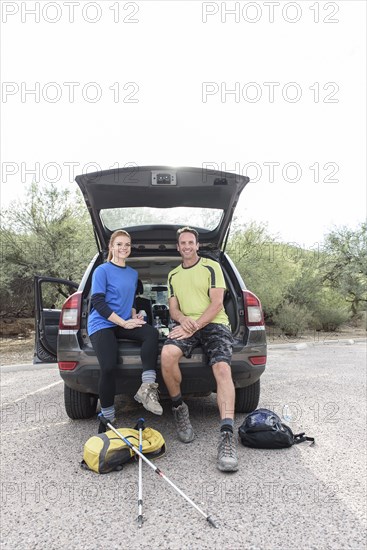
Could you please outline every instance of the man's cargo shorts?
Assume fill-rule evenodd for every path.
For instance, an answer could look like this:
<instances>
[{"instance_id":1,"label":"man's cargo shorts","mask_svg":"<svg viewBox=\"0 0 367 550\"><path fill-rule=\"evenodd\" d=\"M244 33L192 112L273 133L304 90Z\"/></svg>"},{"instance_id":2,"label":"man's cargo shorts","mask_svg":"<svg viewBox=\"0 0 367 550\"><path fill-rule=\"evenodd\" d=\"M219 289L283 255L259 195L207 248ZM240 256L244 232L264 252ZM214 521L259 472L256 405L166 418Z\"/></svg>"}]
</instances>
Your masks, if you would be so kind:
<instances>
[{"instance_id":1,"label":"man's cargo shorts","mask_svg":"<svg viewBox=\"0 0 367 550\"><path fill-rule=\"evenodd\" d=\"M210 323L195 333L191 337L184 339L173 339L167 338L164 343L164 345L174 345L180 348L186 358L190 358L195 347L201 345L204 352L208 359L208 365L212 366L216 363L223 361L230 365L231 363L233 340L231 329L227 325L215 323Z\"/></svg>"}]
</instances>

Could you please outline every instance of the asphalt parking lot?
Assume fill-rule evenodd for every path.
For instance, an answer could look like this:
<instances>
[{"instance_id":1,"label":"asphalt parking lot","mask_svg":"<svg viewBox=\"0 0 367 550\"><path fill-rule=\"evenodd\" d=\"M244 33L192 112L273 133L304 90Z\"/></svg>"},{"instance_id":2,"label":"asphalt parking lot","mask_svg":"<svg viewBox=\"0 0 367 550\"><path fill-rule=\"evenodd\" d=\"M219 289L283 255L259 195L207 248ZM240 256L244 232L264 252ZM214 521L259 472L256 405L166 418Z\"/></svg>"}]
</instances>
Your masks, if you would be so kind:
<instances>
[{"instance_id":1,"label":"asphalt parking lot","mask_svg":"<svg viewBox=\"0 0 367 550\"><path fill-rule=\"evenodd\" d=\"M339 549L365 550L366 541L366 342L357 340L354 344L344 342L320 343L299 348L270 345L267 371L263 375L260 405L281 414L286 403L292 412L291 428L296 432L303 431L316 438L316 445L311 447L306 443L284 450L252 450L239 445L240 469L234 474L225 474L215 469L218 422L215 396L188 400L192 423L197 436L193 443L185 445L176 440L169 403L165 403L163 417L152 415L130 400L118 399L118 419L120 427L132 427L140 416L145 416L146 424L162 432L167 444L167 454L156 461L157 466L196 503L216 519L220 529L212 528L204 518L145 464L143 472L144 525L137 529L138 463L128 464L123 471L102 475L82 470L80 464L85 441L96 432L97 420L72 421L66 416L63 403L63 385L55 365L1 366L1 549L112 549L136 547L155 549L225 549L238 550ZM245 415L236 415L236 429L242 422Z\"/></svg>"}]
</instances>

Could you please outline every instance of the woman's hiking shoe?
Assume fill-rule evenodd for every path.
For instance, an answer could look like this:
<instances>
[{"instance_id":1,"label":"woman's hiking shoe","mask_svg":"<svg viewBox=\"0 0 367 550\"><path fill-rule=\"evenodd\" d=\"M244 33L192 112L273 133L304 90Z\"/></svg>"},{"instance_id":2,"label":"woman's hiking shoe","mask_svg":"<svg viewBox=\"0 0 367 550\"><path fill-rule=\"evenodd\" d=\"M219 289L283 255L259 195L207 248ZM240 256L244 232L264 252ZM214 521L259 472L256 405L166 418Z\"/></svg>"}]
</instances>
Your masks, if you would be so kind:
<instances>
[{"instance_id":1,"label":"woman's hiking shoe","mask_svg":"<svg viewBox=\"0 0 367 550\"><path fill-rule=\"evenodd\" d=\"M188 406L183 402L179 407L173 407L172 410L176 427L178 437L182 442L187 443L191 442L194 438L194 432L189 419L189 413Z\"/></svg>"},{"instance_id":2,"label":"woman's hiking shoe","mask_svg":"<svg viewBox=\"0 0 367 550\"><path fill-rule=\"evenodd\" d=\"M158 383L143 383L134 397L134 399L143 405L145 409L157 415L162 415L163 411L158 399Z\"/></svg>"},{"instance_id":3,"label":"woman's hiking shoe","mask_svg":"<svg viewBox=\"0 0 367 550\"><path fill-rule=\"evenodd\" d=\"M104 417L103 416L101 412L99 415L98 413L98 418L100 421L98 432L100 435L100 433L104 433L110 429L106 424L107 422L112 425L116 430L117 428L116 421L115 417L113 420L109 420Z\"/></svg>"},{"instance_id":4,"label":"woman's hiking shoe","mask_svg":"<svg viewBox=\"0 0 367 550\"><path fill-rule=\"evenodd\" d=\"M224 471L238 471L238 464L236 438L232 432L228 431L222 431L220 434L220 438L218 446L218 451L217 466L219 470Z\"/></svg>"}]
</instances>

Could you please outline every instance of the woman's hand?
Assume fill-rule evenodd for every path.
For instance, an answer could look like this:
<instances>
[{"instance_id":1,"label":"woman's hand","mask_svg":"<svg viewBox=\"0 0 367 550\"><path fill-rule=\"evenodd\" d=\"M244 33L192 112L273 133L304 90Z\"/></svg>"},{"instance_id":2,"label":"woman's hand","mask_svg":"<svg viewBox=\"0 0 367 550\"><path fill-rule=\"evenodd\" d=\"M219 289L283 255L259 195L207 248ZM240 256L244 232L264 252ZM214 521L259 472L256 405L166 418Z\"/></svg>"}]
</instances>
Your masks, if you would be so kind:
<instances>
[{"instance_id":1,"label":"woman's hand","mask_svg":"<svg viewBox=\"0 0 367 550\"><path fill-rule=\"evenodd\" d=\"M123 328L127 329L131 329L138 328L146 324L146 323L147 322L140 318L136 315L135 317L130 319L126 321L124 321Z\"/></svg>"},{"instance_id":2,"label":"woman's hand","mask_svg":"<svg viewBox=\"0 0 367 550\"><path fill-rule=\"evenodd\" d=\"M135 319L135 318L140 319L144 319L144 315L143 314L139 312L139 313L132 314L132 318Z\"/></svg>"}]
</instances>

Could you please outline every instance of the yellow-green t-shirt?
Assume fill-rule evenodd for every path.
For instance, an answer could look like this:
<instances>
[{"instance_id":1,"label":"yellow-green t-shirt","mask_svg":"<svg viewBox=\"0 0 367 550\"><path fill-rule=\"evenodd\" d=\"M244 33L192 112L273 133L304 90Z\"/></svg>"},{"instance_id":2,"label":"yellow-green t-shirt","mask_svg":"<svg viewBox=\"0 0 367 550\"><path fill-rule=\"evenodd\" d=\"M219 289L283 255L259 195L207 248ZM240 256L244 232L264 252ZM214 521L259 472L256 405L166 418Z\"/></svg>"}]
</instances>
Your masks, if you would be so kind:
<instances>
[{"instance_id":1,"label":"yellow-green t-shirt","mask_svg":"<svg viewBox=\"0 0 367 550\"><path fill-rule=\"evenodd\" d=\"M176 297L179 303L180 311L185 315L197 320L211 303L209 292L210 288L226 288L225 282L222 270L218 262L212 260L207 258L200 258L198 262L191 267L185 268L181 265L169 272L168 281L169 297ZM221 310L211 322L228 325L229 321L223 307Z\"/></svg>"}]
</instances>

